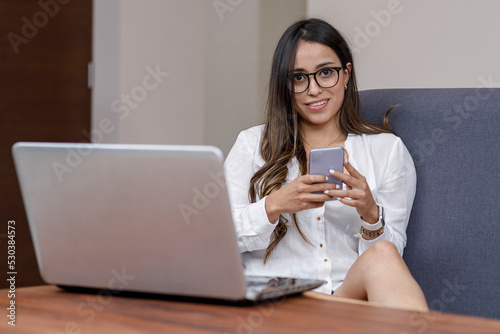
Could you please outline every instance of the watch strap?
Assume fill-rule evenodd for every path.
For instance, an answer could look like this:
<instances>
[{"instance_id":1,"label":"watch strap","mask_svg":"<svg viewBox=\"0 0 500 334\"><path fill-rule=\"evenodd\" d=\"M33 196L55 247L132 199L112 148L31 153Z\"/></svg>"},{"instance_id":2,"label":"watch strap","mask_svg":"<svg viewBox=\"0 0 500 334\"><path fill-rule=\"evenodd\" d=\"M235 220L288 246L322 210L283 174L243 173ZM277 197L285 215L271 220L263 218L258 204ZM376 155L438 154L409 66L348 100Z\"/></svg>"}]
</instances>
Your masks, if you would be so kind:
<instances>
[{"instance_id":1,"label":"watch strap","mask_svg":"<svg viewBox=\"0 0 500 334\"><path fill-rule=\"evenodd\" d=\"M382 206L378 204L379 212L379 218L378 220L375 224L371 224L365 221L360 217L360 221L361 225L365 230L370 231L376 231L380 229L385 226L384 215L384 211Z\"/></svg>"}]
</instances>

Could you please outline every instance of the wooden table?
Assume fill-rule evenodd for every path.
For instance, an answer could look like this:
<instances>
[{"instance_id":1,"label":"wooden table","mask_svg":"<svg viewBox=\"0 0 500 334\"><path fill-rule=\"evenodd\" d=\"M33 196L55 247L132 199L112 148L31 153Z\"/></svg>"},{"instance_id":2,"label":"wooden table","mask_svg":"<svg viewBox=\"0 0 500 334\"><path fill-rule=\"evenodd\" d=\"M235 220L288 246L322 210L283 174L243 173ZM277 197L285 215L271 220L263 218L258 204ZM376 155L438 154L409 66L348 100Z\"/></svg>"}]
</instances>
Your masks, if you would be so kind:
<instances>
[{"instance_id":1,"label":"wooden table","mask_svg":"<svg viewBox=\"0 0 500 334\"><path fill-rule=\"evenodd\" d=\"M55 334L72 333L238 333L246 334L263 333L394 333L400 334L415 333L500 333L500 321L489 319L434 312L426 313L380 307L358 302L319 297L315 293L297 296L258 305L243 306L159 298L141 298L112 294L108 291L99 294L66 292L54 286L41 286L16 289L15 304L15 328L8 324L10 311L6 309L12 299L8 297L8 290L0 290L0 303L3 314L0 318L0 333L51 333Z\"/></svg>"}]
</instances>

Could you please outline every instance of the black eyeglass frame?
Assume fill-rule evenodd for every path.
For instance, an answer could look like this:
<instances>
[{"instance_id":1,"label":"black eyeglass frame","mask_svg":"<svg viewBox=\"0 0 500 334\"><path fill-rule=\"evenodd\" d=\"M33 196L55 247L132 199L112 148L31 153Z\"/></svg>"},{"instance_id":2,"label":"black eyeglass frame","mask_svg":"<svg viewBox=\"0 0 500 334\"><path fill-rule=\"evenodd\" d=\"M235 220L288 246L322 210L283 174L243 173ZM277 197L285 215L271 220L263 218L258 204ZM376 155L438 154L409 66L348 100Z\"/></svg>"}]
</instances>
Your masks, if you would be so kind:
<instances>
[{"instance_id":1,"label":"black eyeglass frame","mask_svg":"<svg viewBox=\"0 0 500 334\"><path fill-rule=\"evenodd\" d=\"M339 81L340 77L339 73L342 68L343 70L343 67L323 67L315 72L309 73L295 72L288 75L287 82L287 86L289 90L290 91L296 94L299 94L304 92L307 91L310 85L310 76L313 75L316 82L319 87L324 88L331 88L337 85ZM326 69L335 70L337 73L337 80L334 85L328 86L322 86L318 81L316 77L317 73ZM308 81L306 88L302 91L298 92L296 92L292 89L289 87L291 84L293 89L294 85L293 81L290 81L290 78L296 75L299 74L306 76Z\"/></svg>"}]
</instances>

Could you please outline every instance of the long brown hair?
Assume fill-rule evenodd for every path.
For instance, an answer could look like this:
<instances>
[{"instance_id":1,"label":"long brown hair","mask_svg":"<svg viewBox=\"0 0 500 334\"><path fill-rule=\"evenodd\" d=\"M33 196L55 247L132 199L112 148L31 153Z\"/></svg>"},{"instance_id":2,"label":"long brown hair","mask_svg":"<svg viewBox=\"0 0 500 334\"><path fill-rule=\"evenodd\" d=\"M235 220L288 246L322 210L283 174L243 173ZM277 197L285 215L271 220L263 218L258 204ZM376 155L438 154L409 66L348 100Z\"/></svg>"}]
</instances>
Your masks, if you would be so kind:
<instances>
[{"instance_id":1,"label":"long brown hair","mask_svg":"<svg viewBox=\"0 0 500 334\"><path fill-rule=\"evenodd\" d=\"M350 133L357 134L372 134L390 132L387 125L387 112L383 127L365 122L360 118L358 110L359 104L359 98L352 55L347 42L337 30L325 21L313 18L296 22L285 31L277 45L273 58L266 111L266 121L260 145L260 151L265 163L254 175L251 180L249 190L249 198L251 202L256 202L257 198L262 198L281 188L288 174L287 164L296 156L302 174L307 173L307 159L306 152L300 132L300 116L293 107L293 99L287 85L288 75L294 69L295 56L299 42L303 41L319 43L330 47L339 58L344 69L348 62L352 64L344 100L337 115L340 131L345 135ZM272 240L266 250L264 262L266 262L273 251L286 234L288 220L281 214L277 225L273 232ZM300 228L295 214L292 214L293 221L304 240L310 243Z\"/></svg>"}]
</instances>

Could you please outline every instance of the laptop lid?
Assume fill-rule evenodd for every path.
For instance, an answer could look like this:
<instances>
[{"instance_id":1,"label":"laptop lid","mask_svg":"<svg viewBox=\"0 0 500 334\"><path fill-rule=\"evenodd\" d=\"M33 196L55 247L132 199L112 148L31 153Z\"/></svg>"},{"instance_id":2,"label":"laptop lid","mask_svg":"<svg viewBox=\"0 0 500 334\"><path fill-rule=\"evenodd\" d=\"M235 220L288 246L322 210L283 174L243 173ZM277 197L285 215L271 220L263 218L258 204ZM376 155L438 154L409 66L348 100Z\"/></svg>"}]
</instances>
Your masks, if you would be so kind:
<instances>
[{"instance_id":1,"label":"laptop lid","mask_svg":"<svg viewBox=\"0 0 500 334\"><path fill-rule=\"evenodd\" d=\"M47 283L60 285L235 300L245 299L246 287L223 174L223 154L216 147L200 146L132 145L111 144L25 143L13 145L13 154L41 275Z\"/></svg>"}]
</instances>

